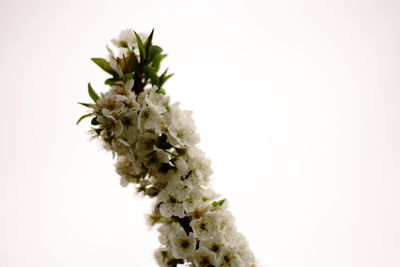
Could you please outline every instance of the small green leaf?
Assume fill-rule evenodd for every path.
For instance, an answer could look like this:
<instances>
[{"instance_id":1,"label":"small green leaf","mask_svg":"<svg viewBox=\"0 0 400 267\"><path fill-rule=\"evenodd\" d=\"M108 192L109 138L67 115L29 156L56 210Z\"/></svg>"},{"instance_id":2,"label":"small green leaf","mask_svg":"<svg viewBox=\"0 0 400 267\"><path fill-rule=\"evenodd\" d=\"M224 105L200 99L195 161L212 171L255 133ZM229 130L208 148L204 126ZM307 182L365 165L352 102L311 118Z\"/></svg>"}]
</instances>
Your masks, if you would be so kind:
<instances>
[{"instance_id":1,"label":"small green leaf","mask_svg":"<svg viewBox=\"0 0 400 267\"><path fill-rule=\"evenodd\" d=\"M167 56L162 54L161 54L156 56L155 56L151 63L154 68L158 71L159 70L161 61Z\"/></svg>"},{"instance_id":2,"label":"small green leaf","mask_svg":"<svg viewBox=\"0 0 400 267\"><path fill-rule=\"evenodd\" d=\"M96 103L99 98L98 94L94 91L90 83L88 83L88 91L89 95L95 103Z\"/></svg>"},{"instance_id":3,"label":"small green leaf","mask_svg":"<svg viewBox=\"0 0 400 267\"><path fill-rule=\"evenodd\" d=\"M139 35L135 32L134 33L136 37L137 42L140 54L141 61L139 62L142 63L145 61L146 57L146 53L144 45Z\"/></svg>"},{"instance_id":4,"label":"small green leaf","mask_svg":"<svg viewBox=\"0 0 400 267\"><path fill-rule=\"evenodd\" d=\"M159 79L157 75L153 73L148 77L150 77L150 81L153 86L156 85L160 84L159 83Z\"/></svg>"},{"instance_id":5,"label":"small green leaf","mask_svg":"<svg viewBox=\"0 0 400 267\"><path fill-rule=\"evenodd\" d=\"M212 204L213 208L214 207L222 206L226 199L223 199L219 201L214 201Z\"/></svg>"},{"instance_id":6,"label":"small green leaf","mask_svg":"<svg viewBox=\"0 0 400 267\"><path fill-rule=\"evenodd\" d=\"M157 75L157 70L154 68L148 65L144 67L143 66L143 71L146 75L146 78L149 78L152 84L153 85L157 85L159 82L159 77Z\"/></svg>"},{"instance_id":7,"label":"small green leaf","mask_svg":"<svg viewBox=\"0 0 400 267\"><path fill-rule=\"evenodd\" d=\"M158 87L161 88L166 81L175 74L172 74L166 75L168 70L168 67L162 74L159 79L159 82Z\"/></svg>"},{"instance_id":8,"label":"small green leaf","mask_svg":"<svg viewBox=\"0 0 400 267\"><path fill-rule=\"evenodd\" d=\"M76 125L78 125L82 120L86 118L94 115L94 113L88 113L90 114L86 114L80 117L77 122Z\"/></svg>"},{"instance_id":9,"label":"small green leaf","mask_svg":"<svg viewBox=\"0 0 400 267\"><path fill-rule=\"evenodd\" d=\"M114 85L121 80L118 78L110 78L104 81L106 82L103 82L107 85L111 85L110 86Z\"/></svg>"},{"instance_id":10,"label":"small green leaf","mask_svg":"<svg viewBox=\"0 0 400 267\"><path fill-rule=\"evenodd\" d=\"M153 28L149 36L145 42L144 46L145 46L146 55L149 55L150 54L150 50L152 46L152 41L154 32L154 28Z\"/></svg>"},{"instance_id":11,"label":"small green leaf","mask_svg":"<svg viewBox=\"0 0 400 267\"><path fill-rule=\"evenodd\" d=\"M163 82L165 83L168 79L174 75L174 73L167 75L164 80Z\"/></svg>"},{"instance_id":12,"label":"small green leaf","mask_svg":"<svg viewBox=\"0 0 400 267\"><path fill-rule=\"evenodd\" d=\"M151 46L149 53L149 59L150 61L154 59L154 58L162 53L163 49L161 47L157 46Z\"/></svg>"},{"instance_id":13,"label":"small green leaf","mask_svg":"<svg viewBox=\"0 0 400 267\"><path fill-rule=\"evenodd\" d=\"M93 108L94 104L85 103L79 102L77 103L79 104L89 108Z\"/></svg>"},{"instance_id":14,"label":"small green leaf","mask_svg":"<svg viewBox=\"0 0 400 267\"><path fill-rule=\"evenodd\" d=\"M113 70L109 64L109 63L106 59L100 58L91 58L91 60L95 63L102 69L106 72L114 76L117 76L117 73Z\"/></svg>"}]
</instances>

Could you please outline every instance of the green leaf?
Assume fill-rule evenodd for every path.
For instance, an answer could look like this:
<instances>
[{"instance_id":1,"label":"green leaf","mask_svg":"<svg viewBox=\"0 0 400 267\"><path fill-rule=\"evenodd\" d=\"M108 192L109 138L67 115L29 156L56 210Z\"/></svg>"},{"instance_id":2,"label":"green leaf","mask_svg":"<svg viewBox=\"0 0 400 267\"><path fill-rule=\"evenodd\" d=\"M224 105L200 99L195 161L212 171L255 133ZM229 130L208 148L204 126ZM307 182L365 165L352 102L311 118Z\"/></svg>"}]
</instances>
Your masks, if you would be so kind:
<instances>
[{"instance_id":1,"label":"green leaf","mask_svg":"<svg viewBox=\"0 0 400 267\"><path fill-rule=\"evenodd\" d=\"M155 73L151 73L149 77L150 77L150 81L153 86L156 85L160 84L159 83L159 78Z\"/></svg>"},{"instance_id":2,"label":"green leaf","mask_svg":"<svg viewBox=\"0 0 400 267\"><path fill-rule=\"evenodd\" d=\"M226 199L223 199L219 201L214 201L212 204L213 208L214 207L222 206Z\"/></svg>"},{"instance_id":3,"label":"green leaf","mask_svg":"<svg viewBox=\"0 0 400 267\"><path fill-rule=\"evenodd\" d=\"M106 59L100 58L91 58L91 60L95 63L102 69L106 72L114 76L117 76L117 73L113 70L109 64L109 63Z\"/></svg>"},{"instance_id":4,"label":"green leaf","mask_svg":"<svg viewBox=\"0 0 400 267\"><path fill-rule=\"evenodd\" d=\"M77 103L79 104L89 108L93 108L94 104L85 103L79 102Z\"/></svg>"},{"instance_id":5,"label":"green leaf","mask_svg":"<svg viewBox=\"0 0 400 267\"><path fill-rule=\"evenodd\" d=\"M163 83L165 83L168 79L174 75L174 73L167 75L164 79Z\"/></svg>"},{"instance_id":6,"label":"green leaf","mask_svg":"<svg viewBox=\"0 0 400 267\"><path fill-rule=\"evenodd\" d=\"M175 74L172 74L166 75L168 70L168 67L162 74L159 79L159 82L158 87L161 88L166 81Z\"/></svg>"},{"instance_id":7,"label":"green leaf","mask_svg":"<svg viewBox=\"0 0 400 267\"><path fill-rule=\"evenodd\" d=\"M152 66L146 65L148 66L143 67L143 72L146 74L146 78L150 78L152 85L157 85L159 82L159 77L157 75L157 71L156 69L151 67Z\"/></svg>"},{"instance_id":8,"label":"green leaf","mask_svg":"<svg viewBox=\"0 0 400 267\"><path fill-rule=\"evenodd\" d=\"M110 78L104 81L106 82L103 82L107 85L111 85L109 86L115 85L117 82L122 81L118 78Z\"/></svg>"},{"instance_id":9,"label":"green leaf","mask_svg":"<svg viewBox=\"0 0 400 267\"><path fill-rule=\"evenodd\" d=\"M161 47L157 46L151 46L149 53L149 59L150 61L154 59L154 58L162 53L163 49Z\"/></svg>"},{"instance_id":10,"label":"green leaf","mask_svg":"<svg viewBox=\"0 0 400 267\"><path fill-rule=\"evenodd\" d=\"M161 61L167 56L165 55L162 54L155 56L153 60L152 61L152 65L157 71L159 70Z\"/></svg>"},{"instance_id":11,"label":"green leaf","mask_svg":"<svg viewBox=\"0 0 400 267\"><path fill-rule=\"evenodd\" d=\"M146 53L144 45L139 35L135 32L134 33L136 37L141 59L140 63L143 63L145 61L146 57Z\"/></svg>"},{"instance_id":12,"label":"green leaf","mask_svg":"<svg viewBox=\"0 0 400 267\"><path fill-rule=\"evenodd\" d=\"M98 94L94 91L90 83L88 83L88 91L89 95L95 103L96 103L99 98Z\"/></svg>"},{"instance_id":13,"label":"green leaf","mask_svg":"<svg viewBox=\"0 0 400 267\"><path fill-rule=\"evenodd\" d=\"M88 113L90 114L86 114L80 117L77 122L76 125L78 125L82 120L86 118L94 115L94 113Z\"/></svg>"},{"instance_id":14,"label":"green leaf","mask_svg":"<svg viewBox=\"0 0 400 267\"><path fill-rule=\"evenodd\" d=\"M154 28L153 28L149 36L145 42L144 46L145 46L146 55L149 55L150 54L150 50L152 46L152 41L154 32Z\"/></svg>"}]
</instances>

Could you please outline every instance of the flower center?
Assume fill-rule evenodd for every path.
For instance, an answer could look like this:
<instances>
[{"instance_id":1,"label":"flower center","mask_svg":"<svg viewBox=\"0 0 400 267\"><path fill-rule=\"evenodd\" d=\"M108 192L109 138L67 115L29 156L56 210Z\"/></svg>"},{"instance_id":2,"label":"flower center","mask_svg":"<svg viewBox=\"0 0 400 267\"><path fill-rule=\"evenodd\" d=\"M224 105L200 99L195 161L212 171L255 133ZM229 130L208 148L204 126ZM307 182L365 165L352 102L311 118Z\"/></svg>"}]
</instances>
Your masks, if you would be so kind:
<instances>
[{"instance_id":1,"label":"flower center","mask_svg":"<svg viewBox=\"0 0 400 267\"><path fill-rule=\"evenodd\" d=\"M184 249L185 249L189 248L190 244L190 242L188 240L184 239L185 240L181 240L180 246Z\"/></svg>"}]
</instances>

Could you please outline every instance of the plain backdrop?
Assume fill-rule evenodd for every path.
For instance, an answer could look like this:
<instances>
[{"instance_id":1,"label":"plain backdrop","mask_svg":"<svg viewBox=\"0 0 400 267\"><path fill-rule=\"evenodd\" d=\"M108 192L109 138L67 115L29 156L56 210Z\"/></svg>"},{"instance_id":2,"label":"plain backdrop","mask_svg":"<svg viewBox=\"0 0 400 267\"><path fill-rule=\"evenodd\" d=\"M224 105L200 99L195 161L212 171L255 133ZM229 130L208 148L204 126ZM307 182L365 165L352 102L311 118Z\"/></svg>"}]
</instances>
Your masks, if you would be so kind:
<instances>
[{"instance_id":1,"label":"plain backdrop","mask_svg":"<svg viewBox=\"0 0 400 267\"><path fill-rule=\"evenodd\" d=\"M343 0L333 1L291 0L276 1L236 0L92 1L44 1L0 0L0 46L1 120L0 143L0 267L62 267L157 266L151 255L158 246L157 233L146 225L144 214L151 210L151 201L135 195L133 187L121 188L111 154L102 150L97 142L88 140L89 120L75 127L75 121L87 111L75 102L90 102L86 87L89 80L99 93L108 90L103 83L106 76L89 58L106 56L106 44L122 30L128 28L148 33L155 27L154 41L169 54L163 65L176 74L165 86L173 102L180 101L183 108L192 110L202 140L200 146L211 160L214 171L212 181L214 189L229 200L239 231L245 234L257 258L265 267L400 267L400 49L400 2L396 0Z\"/></svg>"}]
</instances>

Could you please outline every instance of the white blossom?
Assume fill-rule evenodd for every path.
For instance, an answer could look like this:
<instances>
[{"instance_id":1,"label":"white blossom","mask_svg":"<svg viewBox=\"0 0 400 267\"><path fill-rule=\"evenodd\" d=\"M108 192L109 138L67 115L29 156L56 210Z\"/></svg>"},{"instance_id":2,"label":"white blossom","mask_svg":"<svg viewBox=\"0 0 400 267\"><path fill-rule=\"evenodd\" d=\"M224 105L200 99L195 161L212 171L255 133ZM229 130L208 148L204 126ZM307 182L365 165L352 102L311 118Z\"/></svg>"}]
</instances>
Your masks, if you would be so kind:
<instances>
[{"instance_id":1,"label":"white blossom","mask_svg":"<svg viewBox=\"0 0 400 267\"><path fill-rule=\"evenodd\" d=\"M196 187L198 188L192 188L188 196L184 201L183 205L186 212L189 213L190 213L197 209L203 208L205 202L203 198L204 192L201 187Z\"/></svg>"},{"instance_id":2,"label":"white blossom","mask_svg":"<svg viewBox=\"0 0 400 267\"><path fill-rule=\"evenodd\" d=\"M191 124L184 122L177 122L167 127L170 135L173 139L177 143L183 146L190 145L194 145L198 143L199 141L199 137L197 133L196 134L195 129Z\"/></svg>"},{"instance_id":3,"label":"white blossom","mask_svg":"<svg viewBox=\"0 0 400 267\"><path fill-rule=\"evenodd\" d=\"M155 251L154 256L157 262L160 267L170 267L172 266L168 263L175 258L173 256L171 250L167 248L160 248Z\"/></svg>"},{"instance_id":4,"label":"white blossom","mask_svg":"<svg viewBox=\"0 0 400 267\"><path fill-rule=\"evenodd\" d=\"M159 193L158 199L161 203L159 209L160 207L160 212L163 216L167 217L176 216L183 218L185 214L184 209L183 201L186 199L190 192L188 188L177 180L173 180L168 183L166 188Z\"/></svg>"},{"instance_id":5,"label":"white blossom","mask_svg":"<svg viewBox=\"0 0 400 267\"><path fill-rule=\"evenodd\" d=\"M159 137L155 134L150 132L147 132L143 134L137 136L137 140L135 146L135 150L137 155L139 156L143 156L148 154L155 150L155 143L157 142L158 138Z\"/></svg>"},{"instance_id":6,"label":"white blossom","mask_svg":"<svg viewBox=\"0 0 400 267\"><path fill-rule=\"evenodd\" d=\"M209 212L199 219L190 221L190 225L194 232L194 234L197 238L201 240L206 239L211 239L216 236L218 235L220 220L219 218L220 214L216 212Z\"/></svg>"},{"instance_id":7,"label":"white blossom","mask_svg":"<svg viewBox=\"0 0 400 267\"><path fill-rule=\"evenodd\" d=\"M213 252L203 247L196 250L196 251L193 258L194 258L194 262L195 262L197 266L202 267L216 266L216 254Z\"/></svg>"},{"instance_id":8,"label":"white blossom","mask_svg":"<svg viewBox=\"0 0 400 267\"><path fill-rule=\"evenodd\" d=\"M137 40L133 30L131 29L126 29L120 33L119 37L112 39L111 42L116 46L120 48L126 48L126 47L132 50L133 48L137 46ZM143 42L148 38L146 37L148 37L146 33L138 33L139 36Z\"/></svg>"},{"instance_id":9,"label":"white blossom","mask_svg":"<svg viewBox=\"0 0 400 267\"><path fill-rule=\"evenodd\" d=\"M187 235L184 231L179 229L169 234L172 248L172 252L175 258L186 258L191 257L195 249L196 244L196 240L192 234Z\"/></svg>"},{"instance_id":10,"label":"white blossom","mask_svg":"<svg viewBox=\"0 0 400 267\"><path fill-rule=\"evenodd\" d=\"M162 245L169 246L170 244L169 236L171 232L172 233L176 230L176 226L174 225L169 224L165 224L163 225L162 225L157 229L160 234L159 236L159 240Z\"/></svg>"},{"instance_id":11,"label":"white blossom","mask_svg":"<svg viewBox=\"0 0 400 267\"><path fill-rule=\"evenodd\" d=\"M222 238L221 237L217 237L217 238L210 239L200 240L200 248L205 248L217 254L218 253L219 253L224 246L224 243Z\"/></svg>"},{"instance_id":12,"label":"white blossom","mask_svg":"<svg viewBox=\"0 0 400 267\"><path fill-rule=\"evenodd\" d=\"M193 120L191 117L192 111L180 111L178 104L176 104L171 106L170 111L171 115L166 118L169 120L168 131L169 135L172 137L171 141L182 146L186 146L190 147L196 145L200 140L199 136L196 131Z\"/></svg>"},{"instance_id":13,"label":"white blossom","mask_svg":"<svg viewBox=\"0 0 400 267\"><path fill-rule=\"evenodd\" d=\"M185 177L184 183L188 185L190 187L196 187L199 185L205 184L206 180L203 174L200 170L196 169L194 169L194 170L189 167L191 170Z\"/></svg>"},{"instance_id":14,"label":"white blossom","mask_svg":"<svg viewBox=\"0 0 400 267\"><path fill-rule=\"evenodd\" d=\"M232 249L228 247L223 247L219 254L219 256L217 260L217 266L222 267L242 267L245 265L238 254Z\"/></svg>"},{"instance_id":15,"label":"white blossom","mask_svg":"<svg viewBox=\"0 0 400 267\"><path fill-rule=\"evenodd\" d=\"M121 185L126 187L130 180L131 181L136 180L139 175L143 172L143 168L140 165L135 159L133 155L129 154L127 155L122 155L118 156L117 162L116 165L116 171L121 177Z\"/></svg>"},{"instance_id":16,"label":"white blossom","mask_svg":"<svg viewBox=\"0 0 400 267\"><path fill-rule=\"evenodd\" d=\"M188 160L188 164L189 168L197 171L202 173L203 178L207 181L209 176L211 176L213 172L211 168L211 161L205 157L204 152L199 149L196 147L189 147L188 152L189 159Z\"/></svg>"},{"instance_id":17,"label":"white blossom","mask_svg":"<svg viewBox=\"0 0 400 267\"><path fill-rule=\"evenodd\" d=\"M118 157L115 165L122 187L134 182L137 191L155 199L153 211L149 219L152 225L158 223L159 239L161 245L154 255L159 266L174 266L178 264L201 267L205 266L256 267L256 261L244 236L237 231L234 218L228 209L227 202L210 188L209 180L212 173L211 162L197 146L200 139L193 121L191 111L181 110L178 103L170 104L163 88L147 85L136 93L132 91L135 84L133 79L128 78L132 74L124 73L126 66L121 61L121 57L137 56L139 59L138 42L132 29L127 29L111 42L117 47L119 57L115 56L113 50L107 47L109 52L108 63L120 78L105 93L101 93L93 107L96 128L92 131L103 141L103 146ZM148 36L139 32L140 39L145 43Z\"/></svg>"},{"instance_id":18,"label":"white blossom","mask_svg":"<svg viewBox=\"0 0 400 267\"><path fill-rule=\"evenodd\" d=\"M158 94L157 92L158 88L157 87L153 87L149 89L148 89L144 95L144 100L145 104L146 104L152 108L157 112L159 113L163 113L166 111L165 104L169 103L168 102L168 97L166 97L162 94Z\"/></svg>"},{"instance_id":19,"label":"white blossom","mask_svg":"<svg viewBox=\"0 0 400 267\"><path fill-rule=\"evenodd\" d=\"M161 128L164 122L162 116L153 108L149 106L145 107L140 111L139 116L139 121L138 125L140 131L151 130L155 132L160 133Z\"/></svg>"},{"instance_id":20,"label":"white blossom","mask_svg":"<svg viewBox=\"0 0 400 267\"><path fill-rule=\"evenodd\" d=\"M188 166L185 160L181 157L178 157L174 158L174 164L179 171L183 173L187 172L188 170Z\"/></svg>"}]
</instances>

